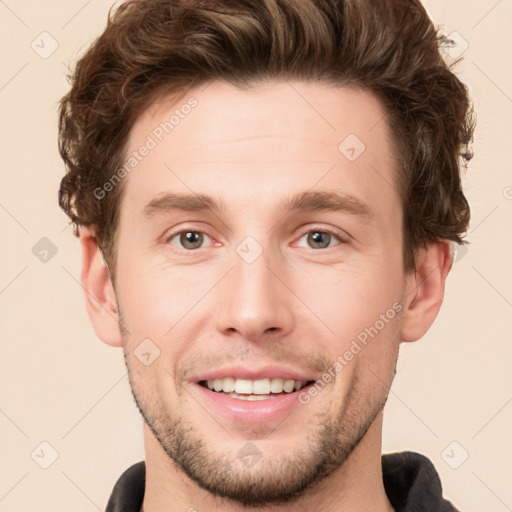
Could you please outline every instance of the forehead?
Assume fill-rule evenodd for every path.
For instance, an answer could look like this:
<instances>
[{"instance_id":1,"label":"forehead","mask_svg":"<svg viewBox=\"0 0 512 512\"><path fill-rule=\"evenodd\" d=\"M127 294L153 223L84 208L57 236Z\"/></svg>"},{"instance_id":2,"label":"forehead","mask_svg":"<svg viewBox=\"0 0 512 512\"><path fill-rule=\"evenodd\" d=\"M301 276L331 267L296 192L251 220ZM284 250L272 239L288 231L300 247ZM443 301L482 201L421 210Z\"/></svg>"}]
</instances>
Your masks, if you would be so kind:
<instances>
[{"instance_id":1,"label":"forehead","mask_svg":"<svg viewBox=\"0 0 512 512\"><path fill-rule=\"evenodd\" d=\"M207 193L221 198L227 194L233 197L235 190L244 202L242 194L259 196L259 204L263 204L261 195L264 191L270 203L281 192L290 197L303 188L322 187L328 191L336 190L352 196L366 197L367 202L381 199L398 202L395 183L395 167L388 124L381 104L373 94L362 89L336 86L320 82L286 81L263 82L244 90L224 82L217 81L191 89L180 98L162 97L139 116L131 131L126 150L127 158L145 147L150 147L127 177L124 202L128 201L142 212L145 205L160 193L170 192Z\"/></svg>"},{"instance_id":2,"label":"forehead","mask_svg":"<svg viewBox=\"0 0 512 512\"><path fill-rule=\"evenodd\" d=\"M346 132L358 135L363 142L387 139L388 133L384 111L380 102L372 92L353 86L338 87L324 82L286 81L275 80L256 83L242 89L222 81L214 81L191 89L179 96L162 96L150 105L139 117L131 130L130 143L134 143L136 138L142 133L152 133L157 139L166 138L172 131L173 139L191 146L199 144L203 147L206 143L221 142L221 137L227 138L231 136L230 142L240 142L243 137L273 136L282 137L306 136L310 146L321 139L336 141ZM377 125L381 126L372 134Z\"/></svg>"}]
</instances>

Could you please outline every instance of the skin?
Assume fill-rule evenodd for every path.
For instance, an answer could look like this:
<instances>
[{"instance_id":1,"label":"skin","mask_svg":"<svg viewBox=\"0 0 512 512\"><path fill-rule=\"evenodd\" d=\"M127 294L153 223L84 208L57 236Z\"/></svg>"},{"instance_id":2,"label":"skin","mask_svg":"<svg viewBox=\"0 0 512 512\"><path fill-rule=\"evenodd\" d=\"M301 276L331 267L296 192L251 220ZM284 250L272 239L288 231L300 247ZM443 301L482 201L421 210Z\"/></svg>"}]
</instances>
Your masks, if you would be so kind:
<instances>
[{"instance_id":1,"label":"skin","mask_svg":"<svg viewBox=\"0 0 512 512\"><path fill-rule=\"evenodd\" d=\"M123 349L133 395L143 416L147 479L143 510L147 512L202 510L232 512L248 509L286 511L393 511L384 491L381 469L382 412L395 372L400 342L412 342L424 336L439 312L451 263L448 242L437 242L418 252L416 271L404 274L402 255L402 213L397 190L389 130L379 101L364 90L298 82L266 82L246 91L218 81L192 90L179 102L163 97L140 116L131 131L127 154L141 146L152 131L192 95L199 104L127 175L121 209L114 284L98 249L92 227L79 230L83 256L82 280L89 314L98 337L106 343ZM348 350L357 335L373 324L396 302L403 308L308 404L295 407L285 419L251 425L222 417L204 401L190 377L200 372L239 362L245 365L279 364L318 376ZM369 217L341 211L285 212L279 207L283 199L307 191L339 191L354 196L373 212ZM162 192L209 194L222 199L225 208L221 213L170 211L145 219L143 207ZM347 160L337 146L351 132L364 142L366 149L354 162ZM136 358L133 351L147 337L160 349L160 355L147 367ZM247 263L235 250L248 235L258 241L263 251L253 263ZM242 464L236 453L250 441L262 457L250 469ZM196 248L178 235L180 230L204 233ZM343 238L321 235L316 245L312 234L324 229L337 230Z\"/></svg>"}]
</instances>

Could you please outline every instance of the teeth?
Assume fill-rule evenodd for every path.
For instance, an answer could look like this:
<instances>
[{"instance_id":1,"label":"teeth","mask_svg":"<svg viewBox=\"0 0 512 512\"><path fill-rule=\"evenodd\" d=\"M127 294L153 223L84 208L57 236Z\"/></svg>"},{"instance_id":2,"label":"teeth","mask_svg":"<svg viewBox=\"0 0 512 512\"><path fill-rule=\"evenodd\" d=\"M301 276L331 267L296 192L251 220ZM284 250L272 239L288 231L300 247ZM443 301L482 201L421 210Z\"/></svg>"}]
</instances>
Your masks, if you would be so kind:
<instances>
[{"instance_id":1,"label":"teeth","mask_svg":"<svg viewBox=\"0 0 512 512\"><path fill-rule=\"evenodd\" d=\"M222 379L223 384L222 385L222 390L226 392L231 392L235 391L235 379L233 378L224 378L226 379Z\"/></svg>"},{"instance_id":2,"label":"teeth","mask_svg":"<svg viewBox=\"0 0 512 512\"><path fill-rule=\"evenodd\" d=\"M239 379L229 377L223 379L207 380L207 388L218 392L222 391L236 398L235 394L244 395L250 395L254 396L251 400L259 399L256 395L268 395L271 393L289 393L300 390L307 383L304 381L286 380L278 378L271 379L267 378L257 380Z\"/></svg>"},{"instance_id":3,"label":"teeth","mask_svg":"<svg viewBox=\"0 0 512 512\"><path fill-rule=\"evenodd\" d=\"M272 395L267 395L245 394L239 394L235 393L231 392L233 393L228 393L230 397L235 398L240 400L253 401L266 400L274 398L274 396Z\"/></svg>"},{"instance_id":4,"label":"teeth","mask_svg":"<svg viewBox=\"0 0 512 512\"><path fill-rule=\"evenodd\" d=\"M256 380L252 382L252 393L256 395L265 395L270 393L270 379L266 378L267 379Z\"/></svg>"},{"instance_id":5,"label":"teeth","mask_svg":"<svg viewBox=\"0 0 512 512\"><path fill-rule=\"evenodd\" d=\"M239 394L251 394L252 392L252 381L244 379L236 379L235 384L235 392Z\"/></svg>"},{"instance_id":6,"label":"teeth","mask_svg":"<svg viewBox=\"0 0 512 512\"><path fill-rule=\"evenodd\" d=\"M270 392L275 393L281 393L283 390L283 386L284 382L283 379L273 379L270 383Z\"/></svg>"},{"instance_id":7,"label":"teeth","mask_svg":"<svg viewBox=\"0 0 512 512\"><path fill-rule=\"evenodd\" d=\"M294 391L295 380L287 380L284 382L283 389L284 391L288 393L290 393Z\"/></svg>"}]
</instances>

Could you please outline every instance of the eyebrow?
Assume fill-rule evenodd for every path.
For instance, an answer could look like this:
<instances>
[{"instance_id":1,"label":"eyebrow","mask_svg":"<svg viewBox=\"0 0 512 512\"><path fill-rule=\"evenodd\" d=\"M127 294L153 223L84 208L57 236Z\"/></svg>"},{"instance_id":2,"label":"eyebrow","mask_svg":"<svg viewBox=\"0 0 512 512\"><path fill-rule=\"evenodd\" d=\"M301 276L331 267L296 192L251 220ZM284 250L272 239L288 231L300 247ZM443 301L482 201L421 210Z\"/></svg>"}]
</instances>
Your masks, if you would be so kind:
<instances>
[{"instance_id":1,"label":"eyebrow","mask_svg":"<svg viewBox=\"0 0 512 512\"><path fill-rule=\"evenodd\" d=\"M373 211L363 202L351 195L338 192L318 191L308 191L285 199L281 206L282 210L286 212L301 211L339 211L355 215L370 217L374 215ZM207 211L219 214L225 209L222 201L206 194L185 194L165 193L154 198L145 205L143 212L144 217L151 218L158 214L174 211Z\"/></svg>"}]
</instances>

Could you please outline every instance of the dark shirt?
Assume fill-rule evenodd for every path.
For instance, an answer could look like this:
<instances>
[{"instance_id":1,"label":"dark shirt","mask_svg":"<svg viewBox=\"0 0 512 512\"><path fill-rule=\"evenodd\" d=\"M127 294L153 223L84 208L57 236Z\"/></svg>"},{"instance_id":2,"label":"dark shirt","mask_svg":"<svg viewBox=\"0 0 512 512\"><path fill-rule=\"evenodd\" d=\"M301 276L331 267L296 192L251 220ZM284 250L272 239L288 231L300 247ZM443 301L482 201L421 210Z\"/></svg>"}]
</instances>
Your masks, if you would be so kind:
<instances>
[{"instance_id":1,"label":"dark shirt","mask_svg":"<svg viewBox=\"0 0 512 512\"><path fill-rule=\"evenodd\" d=\"M458 512L451 503L442 497L442 486L438 475L432 463L427 457L415 452L401 452L382 455L382 466L384 486L388 499L396 512ZM105 512L139 512L143 502L145 487L145 462L141 461L133 465L122 474L116 483L109 499Z\"/></svg>"}]
</instances>

